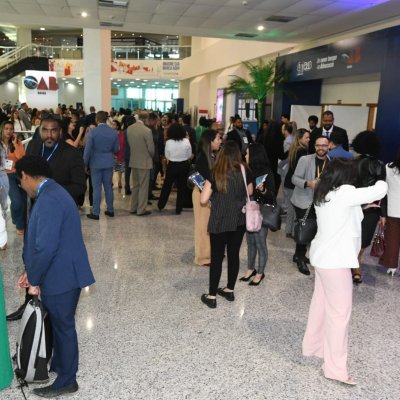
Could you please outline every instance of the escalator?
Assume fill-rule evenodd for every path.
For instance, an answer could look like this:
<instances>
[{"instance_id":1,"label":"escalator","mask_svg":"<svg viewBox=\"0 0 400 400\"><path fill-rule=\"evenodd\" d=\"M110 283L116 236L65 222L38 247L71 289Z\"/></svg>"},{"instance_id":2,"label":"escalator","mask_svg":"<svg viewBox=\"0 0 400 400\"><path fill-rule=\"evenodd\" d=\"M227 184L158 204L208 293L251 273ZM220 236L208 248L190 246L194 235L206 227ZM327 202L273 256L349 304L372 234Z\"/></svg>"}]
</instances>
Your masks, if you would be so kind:
<instances>
[{"instance_id":1,"label":"escalator","mask_svg":"<svg viewBox=\"0 0 400 400\"><path fill-rule=\"evenodd\" d=\"M0 85L6 82L15 76L22 73L26 70L32 70L49 71L49 65L47 57L27 56L29 57L22 58L15 62L14 62L0 68Z\"/></svg>"}]
</instances>

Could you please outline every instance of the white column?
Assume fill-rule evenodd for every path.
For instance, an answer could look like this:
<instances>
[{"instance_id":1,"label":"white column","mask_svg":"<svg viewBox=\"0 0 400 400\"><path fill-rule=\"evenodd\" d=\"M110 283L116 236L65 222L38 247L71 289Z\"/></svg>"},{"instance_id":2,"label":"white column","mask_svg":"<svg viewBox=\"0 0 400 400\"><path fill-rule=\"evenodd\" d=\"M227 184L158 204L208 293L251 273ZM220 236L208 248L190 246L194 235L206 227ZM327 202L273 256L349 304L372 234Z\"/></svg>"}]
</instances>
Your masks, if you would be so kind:
<instances>
[{"instance_id":1,"label":"white column","mask_svg":"<svg viewBox=\"0 0 400 400\"><path fill-rule=\"evenodd\" d=\"M31 29L29 28L18 28L17 31L17 47L21 47L25 45L33 43L32 42L32 36Z\"/></svg>"},{"instance_id":2,"label":"white column","mask_svg":"<svg viewBox=\"0 0 400 400\"><path fill-rule=\"evenodd\" d=\"M85 111L89 113L89 107L94 106L97 111L109 111L111 108L111 83L110 79L111 75L111 32L108 30L90 29L83 28L83 45L84 67L84 103Z\"/></svg>"}]
</instances>

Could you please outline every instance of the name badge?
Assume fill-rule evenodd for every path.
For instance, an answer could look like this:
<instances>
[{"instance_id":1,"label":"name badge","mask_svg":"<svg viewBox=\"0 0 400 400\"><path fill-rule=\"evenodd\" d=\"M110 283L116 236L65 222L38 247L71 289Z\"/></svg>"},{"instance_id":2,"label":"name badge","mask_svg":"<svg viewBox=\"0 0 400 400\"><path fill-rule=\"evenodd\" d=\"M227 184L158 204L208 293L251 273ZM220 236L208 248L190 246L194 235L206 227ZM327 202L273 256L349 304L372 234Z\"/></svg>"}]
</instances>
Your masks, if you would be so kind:
<instances>
[{"instance_id":1,"label":"name badge","mask_svg":"<svg viewBox=\"0 0 400 400\"><path fill-rule=\"evenodd\" d=\"M243 142L246 144L248 144L248 138L247 137L243 137Z\"/></svg>"},{"instance_id":2,"label":"name badge","mask_svg":"<svg viewBox=\"0 0 400 400\"><path fill-rule=\"evenodd\" d=\"M5 169L8 170L12 170L13 166L13 161L9 159L6 159L5 162Z\"/></svg>"}]
</instances>

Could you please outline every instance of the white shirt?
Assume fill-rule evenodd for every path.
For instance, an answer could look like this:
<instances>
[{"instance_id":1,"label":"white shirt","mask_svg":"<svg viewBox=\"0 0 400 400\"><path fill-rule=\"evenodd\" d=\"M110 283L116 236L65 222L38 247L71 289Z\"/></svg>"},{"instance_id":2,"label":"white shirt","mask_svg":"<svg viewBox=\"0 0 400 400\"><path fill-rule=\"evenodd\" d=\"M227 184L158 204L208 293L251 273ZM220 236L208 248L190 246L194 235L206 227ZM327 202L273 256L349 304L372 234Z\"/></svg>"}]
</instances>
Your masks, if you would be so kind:
<instances>
[{"instance_id":1,"label":"white shirt","mask_svg":"<svg viewBox=\"0 0 400 400\"><path fill-rule=\"evenodd\" d=\"M400 218L400 171L395 167L391 168L386 165L386 180L388 184L388 192L387 196L388 206L388 217Z\"/></svg>"},{"instance_id":2,"label":"white shirt","mask_svg":"<svg viewBox=\"0 0 400 400\"><path fill-rule=\"evenodd\" d=\"M167 160L175 162L180 162L188 160L191 158L192 152L191 146L189 141L186 137L182 140L176 140L170 139L166 141L165 148L165 156Z\"/></svg>"},{"instance_id":3,"label":"white shirt","mask_svg":"<svg viewBox=\"0 0 400 400\"><path fill-rule=\"evenodd\" d=\"M366 204L380 199L384 197L388 187L386 182L382 181L378 181L374 186L370 186L366 188L356 188L350 185L342 185L336 190L332 191L327 194L327 202L315 207L317 218L318 230L316 236L311 244L310 251L310 262L315 267L323 269L348 268L359 268L357 256L361 248L361 224L363 217L363 213L361 208L361 204Z\"/></svg>"}]
</instances>

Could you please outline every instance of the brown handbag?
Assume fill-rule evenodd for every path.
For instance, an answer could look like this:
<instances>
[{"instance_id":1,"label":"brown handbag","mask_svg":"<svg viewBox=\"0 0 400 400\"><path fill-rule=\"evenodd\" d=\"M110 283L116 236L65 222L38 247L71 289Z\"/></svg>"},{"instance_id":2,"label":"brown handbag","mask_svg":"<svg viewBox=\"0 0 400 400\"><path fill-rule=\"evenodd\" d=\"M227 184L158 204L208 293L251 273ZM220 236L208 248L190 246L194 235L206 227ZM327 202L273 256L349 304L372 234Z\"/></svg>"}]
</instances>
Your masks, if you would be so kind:
<instances>
[{"instance_id":1,"label":"brown handbag","mask_svg":"<svg viewBox=\"0 0 400 400\"><path fill-rule=\"evenodd\" d=\"M384 230L380 225L378 229L378 230L375 234L372 243L371 247L370 254L373 257L380 257L384 254L385 246Z\"/></svg>"}]
</instances>

